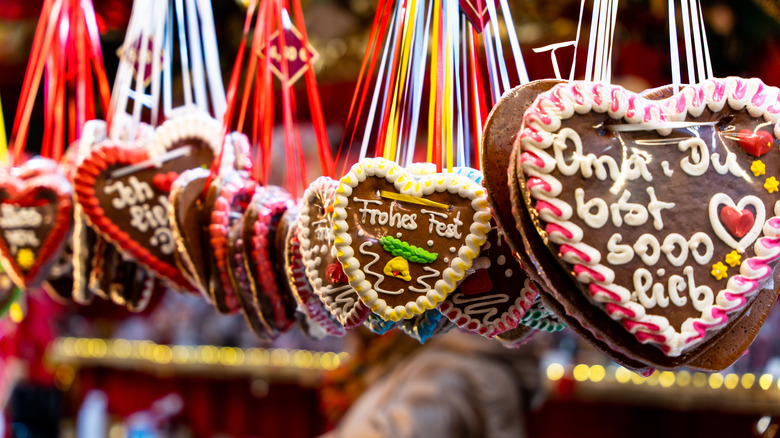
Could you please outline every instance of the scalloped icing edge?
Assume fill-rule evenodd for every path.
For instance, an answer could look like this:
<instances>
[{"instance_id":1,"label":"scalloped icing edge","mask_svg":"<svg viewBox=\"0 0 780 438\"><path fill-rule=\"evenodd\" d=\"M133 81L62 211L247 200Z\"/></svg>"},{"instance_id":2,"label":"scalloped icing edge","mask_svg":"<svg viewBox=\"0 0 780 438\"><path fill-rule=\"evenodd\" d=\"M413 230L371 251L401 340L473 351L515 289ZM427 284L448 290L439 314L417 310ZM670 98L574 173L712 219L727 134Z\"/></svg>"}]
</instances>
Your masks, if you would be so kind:
<instances>
[{"instance_id":1,"label":"scalloped icing edge","mask_svg":"<svg viewBox=\"0 0 780 438\"><path fill-rule=\"evenodd\" d=\"M550 148L554 139L554 133L560 129L562 120L586 112L608 113L612 119L624 119L629 123L652 123L684 120L687 115L698 116L707 108L715 112L719 111L727 104L734 110L746 110L751 117L762 117L774 125L774 138L780 138L780 89L767 86L760 80L731 77L723 79L710 79L700 84L683 88L677 95L658 101L648 100L619 86L581 81L560 84L539 96L524 115L522 129L514 146L522 151L518 160L518 173L542 179L549 184L554 178L534 164L534 159L524 159L524 155L549 156L543 149ZM602 293L587 293L609 317L621 323L641 343L651 343L658 346L664 354L670 357L678 357L703 341L708 331L725 326L730 320L728 314L744 308L748 302L748 298L762 288L761 284L770 278L775 268L769 265L780 259L780 200L774 207L775 217L767 219L762 227L763 237L759 237L754 244L755 256L747 259L740 265L740 274L730 277L725 288L717 292L713 306L702 312L702 317L686 319L678 333L665 317L647 314L644 307L628 298L617 301ZM537 187L522 190L530 214L540 214L531 201L538 200ZM609 289L613 283L591 282L617 296L621 294ZM581 242L567 243L580 250L593 248ZM668 135L672 129L658 129L659 134ZM559 221L560 226L574 225L569 221ZM597 269L611 269L598 263ZM546 202L557 198L546 197Z\"/></svg>"},{"instance_id":2,"label":"scalloped icing edge","mask_svg":"<svg viewBox=\"0 0 780 438\"><path fill-rule=\"evenodd\" d=\"M434 308L448 296L457 287L457 283L464 278L466 272L472 265L486 239L486 235L490 228L490 214L485 190L470 179L459 175L442 173L422 176L414 176L394 162L381 158L366 158L352 166L347 174L340 179L335 201L333 227L338 258L341 263L350 283L365 304L375 313L386 320L408 319ZM352 239L348 233L346 206L354 188L368 177L384 178L403 194L420 197L437 191L455 193L469 201L474 211L473 222L457 253L433 288L413 301L391 308L378 294L364 275L351 247ZM461 257L462 252L466 258Z\"/></svg>"},{"instance_id":3,"label":"scalloped icing edge","mask_svg":"<svg viewBox=\"0 0 780 438\"><path fill-rule=\"evenodd\" d=\"M342 308L335 305L332 296L325 296L321 294L322 280L319 275L315 262L312 258L311 239L309 205L307 201L313 190L321 191L326 199L335 197L340 182L328 177L324 176L316 178L305 191L300 206L300 210L298 218L297 237L300 244L300 251L305 268L305 272L312 289L332 315L347 329L353 328L363 322L368 315L367 309L360 305L361 300L356 297L354 303L349 312L344 313Z\"/></svg>"}]
</instances>

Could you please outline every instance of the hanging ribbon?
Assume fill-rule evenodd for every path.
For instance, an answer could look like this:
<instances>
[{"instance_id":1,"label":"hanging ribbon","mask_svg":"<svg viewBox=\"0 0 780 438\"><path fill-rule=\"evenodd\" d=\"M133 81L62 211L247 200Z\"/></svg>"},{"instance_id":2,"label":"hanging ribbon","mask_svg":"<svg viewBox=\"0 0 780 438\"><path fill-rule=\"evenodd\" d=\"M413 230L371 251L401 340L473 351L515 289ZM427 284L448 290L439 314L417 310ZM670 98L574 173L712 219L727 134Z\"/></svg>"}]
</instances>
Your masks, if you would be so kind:
<instances>
[{"instance_id":1,"label":"hanging ribbon","mask_svg":"<svg viewBox=\"0 0 780 438\"><path fill-rule=\"evenodd\" d=\"M105 113L109 110L109 88L106 78L92 4L90 0L45 0L39 22L34 36L29 65L26 71L17 112L12 131L13 165L21 164L32 110L40 83L44 80L44 128L40 155L57 160L61 158L66 144L77 140L86 121L95 117L94 80L97 80L100 102Z\"/></svg>"}]
</instances>

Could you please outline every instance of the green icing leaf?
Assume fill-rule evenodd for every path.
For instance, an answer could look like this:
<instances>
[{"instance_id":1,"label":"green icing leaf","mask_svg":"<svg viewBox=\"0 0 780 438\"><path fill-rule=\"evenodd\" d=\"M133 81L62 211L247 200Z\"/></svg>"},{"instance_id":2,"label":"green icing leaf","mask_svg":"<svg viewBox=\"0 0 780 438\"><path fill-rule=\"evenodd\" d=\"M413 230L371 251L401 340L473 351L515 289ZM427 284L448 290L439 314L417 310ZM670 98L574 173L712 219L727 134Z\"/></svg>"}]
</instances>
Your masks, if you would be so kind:
<instances>
[{"instance_id":1,"label":"green icing leaf","mask_svg":"<svg viewBox=\"0 0 780 438\"><path fill-rule=\"evenodd\" d=\"M419 263L431 263L438 259L438 254L429 252L423 249L390 236L384 236L379 241L382 245L384 250L395 256L400 256L407 260L407 261Z\"/></svg>"}]
</instances>

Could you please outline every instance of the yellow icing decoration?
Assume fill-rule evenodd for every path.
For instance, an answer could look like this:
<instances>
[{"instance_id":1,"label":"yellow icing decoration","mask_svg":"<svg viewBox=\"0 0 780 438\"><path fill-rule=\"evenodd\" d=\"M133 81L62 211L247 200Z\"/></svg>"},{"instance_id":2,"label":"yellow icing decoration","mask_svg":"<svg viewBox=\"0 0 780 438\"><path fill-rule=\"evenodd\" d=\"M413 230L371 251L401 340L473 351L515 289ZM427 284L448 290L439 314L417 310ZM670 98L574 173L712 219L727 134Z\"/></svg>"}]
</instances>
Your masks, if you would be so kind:
<instances>
[{"instance_id":1,"label":"yellow icing decoration","mask_svg":"<svg viewBox=\"0 0 780 438\"><path fill-rule=\"evenodd\" d=\"M732 267L736 267L737 266L741 263L741 255L735 250L730 253L726 255L725 259L726 263Z\"/></svg>"},{"instance_id":2,"label":"yellow icing decoration","mask_svg":"<svg viewBox=\"0 0 780 438\"><path fill-rule=\"evenodd\" d=\"M713 265L711 273L716 279L717 280L721 280L727 277L728 277L727 271L727 267L721 262L719 262L714 265Z\"/></svg>"},{"instance_id":3,"label":"yellow icing decoration","mask_svg":"<svg viewBox=\"0 0 780 438\"><path fill-rule=\"evenodd\" d=\"M768 178L764 184L764 188L770 193L772 193L778 191L778 187L780 186L780 181L778 181L774 176L769 178Z\"/></svg>"},{"instance_id":4,"label":"yellow icing decoration","mask_svg":"<svg viewBox=\"0 0 780 438\"><path fill-rule=\"evenodd\" d=\"M763 162L759 160L755 160L752 164L750 168L750 169L756 177L760 176L765 174L765 170L766 166Z\"/></svg>"},{"instance_id":5,"label":"yellow icing decoration","mask_svg":"<svg viewBox=\"0 0 780 438\"><path fill-rule=\"evenodd\" d=\"M29 249L23 248L18 251L17 256L17 261L20 267L21 268L26 270L31 268L35 261L33 252Z\"/></svg>"},{"instance_id":6,"label":"yellow icing decoration","mask_svg":"<svg viewBox=\"0 0 780 438\"><path fill-rule=\"evenodd\" d=\"M400 201L414 203L427 206L445 209L448 209L450 206L446 204L440 203L423 198L408 195L385 191L381 191L381 197Z\"/></svg>"},{"instance_id":7,"label":"yellow icing decoration","mask_svg":"<svg viewBox=\"0 0 780 438\"><path fill-rule=\"evenodd\" d=\"M411 278L409 270L409 266L407 260L400 256L399 256L392 259L387 263L383 269L383 274L400 279L406 281L411 281Z\"/></svg>"}]
</instances>

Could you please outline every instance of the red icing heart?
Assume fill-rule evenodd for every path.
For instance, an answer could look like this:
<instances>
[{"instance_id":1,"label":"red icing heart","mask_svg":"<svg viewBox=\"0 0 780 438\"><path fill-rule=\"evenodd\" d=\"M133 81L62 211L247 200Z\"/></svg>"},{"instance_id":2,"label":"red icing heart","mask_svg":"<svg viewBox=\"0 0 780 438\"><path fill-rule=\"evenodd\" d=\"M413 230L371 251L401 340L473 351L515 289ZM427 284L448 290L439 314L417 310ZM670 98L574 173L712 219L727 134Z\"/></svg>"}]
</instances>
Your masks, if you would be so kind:
<instances>
[{"instance_id":1,"label":"red icing heart","mask_svg":"<svg viewBox=\"0 0 780 438\"><path fill-rule=\"evenodd\" d=\"M338 284L348 284L348 279L340 263L332 263L326 267L326 275L328 279L331 283Z\"/></svg>"},{"instance_id":2,"label":"red icing heart","mask_svg":"<svg viewBox=\"0 0 780 438\"><path fill-rule=\"evenodd\" d=\"M490 291L493 287L489 274L487 269L478 269L472 274L466 277L459 286L461 291L466 295L472 295L484 293Z\"/></svg>"},{"instance_id":3,"label":"red icing heart","mask_svg":"<svg viewBox=\"0 0 780 438\"><path fill-rule=\"evenodd\" d=\"M733 207L729 206L724 206L720 212L720 219L731 234L738 238L744 237L750 230L753 226L755 219L753 213L749 210L745 209L740 211Z\"/></svg>"},{"instance_id":4,"label":"red icing heart","mask_svg":"<svg viewBox=\"0 0 780 438\"><path fill-rule=\"evenodd\" d=\"M738 132L738 143L747 153L756 157L760 157L766 154L770 150L773 143L773 139L772 134L767 131L761 130L754 132L748 129L744 129Z\"/></svg>"},{"instance_id":5,"label":"red icing heart","mask_svg":"<svg viewBox=\"0 0 780 438\"><path fill-rule=\"evenodd\" d=\"M0 233L0 257L6 271L13 281L21 288L33 288L39 285L46 276L47 272L58 258L72 223L71 185L60 174L52 172L38 172L25 167L4 171L0 178L0 225L3 229Z\"/></svg>"}]
</instances>

